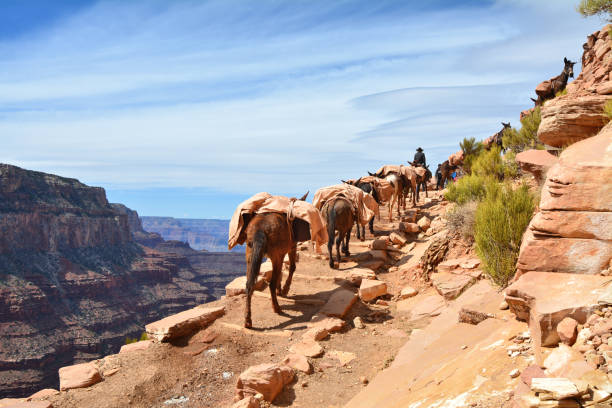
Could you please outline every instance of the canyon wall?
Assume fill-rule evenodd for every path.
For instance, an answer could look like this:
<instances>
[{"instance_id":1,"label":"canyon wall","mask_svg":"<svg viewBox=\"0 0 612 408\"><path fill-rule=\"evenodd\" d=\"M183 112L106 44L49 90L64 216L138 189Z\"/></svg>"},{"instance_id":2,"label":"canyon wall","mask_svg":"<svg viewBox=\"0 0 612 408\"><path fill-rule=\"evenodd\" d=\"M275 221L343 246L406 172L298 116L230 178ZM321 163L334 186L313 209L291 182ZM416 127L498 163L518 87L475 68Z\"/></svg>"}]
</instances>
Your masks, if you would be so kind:
<instances>
[{"instance_id":1,"label":"canyon wall","mask_svg":"<svg viewBox=\"0 0 612 408\"><path fill-rule=\"evenodd\" d=\"M212 252L223 252L227 251L227 244L229 224L229 220L207 219L195 219L164 217L155 217L143 216L142 219L143 228L147 231L158 233L166 240L174 240L188 242L191 247L198 250L206 250ZM240 247L239 251L245 251Z\"/></svg>"},{"instance_id":2,"label":"canyon wall","mask_svg":"<svg viewBox=\"0 0 612 408\"><path fill-rule=\"evenodd\" d=\"M211 300L220 293L227 282L244 273L244 256L222 256L239 254L213 254L208 258L198 251L187 250L197 267L193 267L187 256L177 251L172 243L166 244L165 252L138 245L138 237L159 245L164 240L139 228L138 215L125 207L109 204L103 189L84 185L77 180L26 170L3 163L0 167L0 329L0 397L27 395L42 388L58 386L57 368L117 352L128 336L139 336L145 324L165 316Z\"/></svg>"}]
</instances>

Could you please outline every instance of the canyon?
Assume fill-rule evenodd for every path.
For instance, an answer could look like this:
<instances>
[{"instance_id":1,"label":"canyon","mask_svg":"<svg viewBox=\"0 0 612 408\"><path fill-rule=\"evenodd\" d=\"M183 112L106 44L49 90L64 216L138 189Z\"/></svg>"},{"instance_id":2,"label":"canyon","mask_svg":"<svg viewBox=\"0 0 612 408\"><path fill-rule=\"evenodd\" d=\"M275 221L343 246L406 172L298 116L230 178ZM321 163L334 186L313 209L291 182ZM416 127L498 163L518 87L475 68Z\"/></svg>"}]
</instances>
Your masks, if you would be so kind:
<instances>
[{"instance_id":1,"label":"canyon","mask_svg":"<svg viewBox=\"0 0 612 408\"><path fill-rule=\"evenodd\" d=\"M244 273L244 254L212 254L196 251L179 242L166 242L159 235L148 233L142 229L137 213L121 205L108 203L103 188L86 186L77 180L1 164L0 172L0 396L23 396L43 387L58 387L57 370L63 366L93 359L117 351L128 337L139 337L144 324L169 314L215 299L231 279Z\"/></svg>"}]
</instances>

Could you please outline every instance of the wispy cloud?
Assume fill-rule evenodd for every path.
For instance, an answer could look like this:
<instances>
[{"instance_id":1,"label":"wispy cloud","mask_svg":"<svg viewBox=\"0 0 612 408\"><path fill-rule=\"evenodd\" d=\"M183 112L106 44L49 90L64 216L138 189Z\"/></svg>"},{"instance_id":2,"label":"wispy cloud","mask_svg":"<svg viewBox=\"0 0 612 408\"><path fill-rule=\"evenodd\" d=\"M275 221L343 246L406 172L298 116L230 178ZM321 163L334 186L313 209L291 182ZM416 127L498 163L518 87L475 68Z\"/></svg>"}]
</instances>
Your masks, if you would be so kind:
<instances>
[{"instance_id":1,"label":"wispy cloud","mask_svg":"<svg viewBox=\"0 0 612 408\"><path fill-rule=\"evenodd\" d=\"M0 160L43 171L56 172L113 189L202 188L247 194L262 190L297 193L358 174L387 162L403 162L411 157L417 145L425 147L430 162L442 161L464 136L484 137L498 130L500 120L517 122L518 112L529 105L528 98L538 81L559 73L563 56L579 59L582 40L602 23L581 19L573 9L574 1L425 2L367 1L264 1L214 0L210 1L146 2L103 1L73 10L47 23L20 30L18 36L0 36L0 136L3 142Z\"/></svg>"}]
</instances>

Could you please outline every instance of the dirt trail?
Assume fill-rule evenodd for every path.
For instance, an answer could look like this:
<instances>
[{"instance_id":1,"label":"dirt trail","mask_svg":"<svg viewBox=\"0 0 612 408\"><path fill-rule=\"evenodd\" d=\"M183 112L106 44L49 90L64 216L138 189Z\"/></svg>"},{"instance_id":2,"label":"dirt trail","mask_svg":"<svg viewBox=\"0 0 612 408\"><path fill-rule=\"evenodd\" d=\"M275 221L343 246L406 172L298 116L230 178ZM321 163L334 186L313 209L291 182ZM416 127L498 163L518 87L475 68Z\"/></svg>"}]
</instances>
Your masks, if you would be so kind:
<instances>
[{"instance_id":1,"label":"dirt trail","mask_svg":"<svg viewBox=\"0 0 612 408\"><path fill-rule=\"evenodd\" d=\"M346 288L356 292L358 288L341 278L358 263L345 258L337 270L330 270L324 257L309 250L302 250L288 299L280 298L283 315L273 314L267 288L252 298L254 331L242 329L243 320L244 296L224 298L211 304L226 306L226 314L205 330L173 344L155 344L146 350L110 356L100 361L103 371L119 367L118 372L96 385L86 389L71 390L49 398L56 408L81 407L222 407L231 406L238 374L251 365L281 361L288 353L289 347L300 339L306 329L306 325L335 291ZM409 340L414 328L422 335L423 330L428 328L431 318L412 319L409 312L397 310L395 301L388 295L388 305L356 303L345 318L348 323L345 329L320 342L325 351L324 357L311 359L314 374L297 373L295 382L286 388L271 406L276 407L341 407L364 390L363 377L370 381L391 365L401 347ZM429 243L429 237L422 236L408 253L405 249L398 264L407 266L377 270L377 278L387 283L389 293L395 295L408 283L422 292L410 301L414 305L435 291L405 272L416 265ZM420 214L433 218L443 212L438 193L429 194L435 198L420 202ZM367 244L374 238L368 232L366 242L360 242L353 237L350 246L352 256L368 250ZM392 223L375 222L376 235L386 235L398 226L396 221ZM359 315L367 326L363 329L356 329L351 322ZM353 353L354 359L343 363L333 355L353 356L336 352ZM382 209L381 220L387 220L386 209Z\"/></svg>"}]
</instances>

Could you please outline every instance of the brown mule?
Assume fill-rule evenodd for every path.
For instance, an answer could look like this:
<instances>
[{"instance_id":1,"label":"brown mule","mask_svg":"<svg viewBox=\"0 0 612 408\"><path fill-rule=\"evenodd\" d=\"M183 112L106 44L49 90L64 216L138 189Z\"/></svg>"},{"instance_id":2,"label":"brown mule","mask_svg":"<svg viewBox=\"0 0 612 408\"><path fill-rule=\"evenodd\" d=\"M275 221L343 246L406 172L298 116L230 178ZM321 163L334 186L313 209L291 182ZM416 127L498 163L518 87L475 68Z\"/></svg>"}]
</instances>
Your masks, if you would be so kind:
<instances>
[{"instance_id":1,"label":"brown mule","mask_svg":"<svg viewBox=\"0 0 612 408\"><path fill-rule=\"evenodd\" d=\"M334 197L325 203L322 209L322 214L325 219L327 224L329 261L330 268L335 268L332 252L334 239L336 239L336 250L338 263L341 263L340 244L342 244L342 251L346 256L350 256L349 245L351 231L356 219L352 205L348 200L342 197ZM335 232L338 231L337 239Z\"/></svg>"},{"instance_id":2,"label":"brown mule","mask_svg":"<svg viewBox=\"0 0 612 408\"><path fill-rule=\"evenodd\" d=\"M251 299L264 255L272 261L273 270L269 285L272 304L274 312L280 314L281 310L277 299L277 295L287 296L290 288L293 274L296 268L297 243L310 240L310 225L306 222L297 218L289 222L285 214L275 213L256 214L249 220L245 220L248 224L246 230L246 259L247 267L246 298L244 328L252 328L251 309ZM289 254L289 274L281 291L282 269L283 261L286 254ZM305 200L307 193L299 200Z\"/></svg>"}]
</instances>

